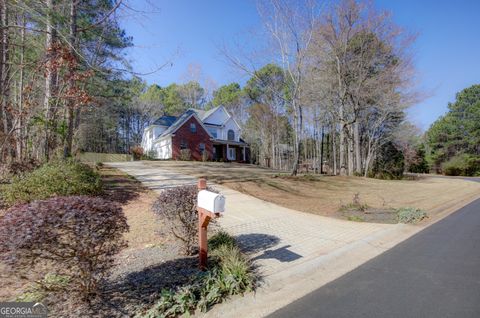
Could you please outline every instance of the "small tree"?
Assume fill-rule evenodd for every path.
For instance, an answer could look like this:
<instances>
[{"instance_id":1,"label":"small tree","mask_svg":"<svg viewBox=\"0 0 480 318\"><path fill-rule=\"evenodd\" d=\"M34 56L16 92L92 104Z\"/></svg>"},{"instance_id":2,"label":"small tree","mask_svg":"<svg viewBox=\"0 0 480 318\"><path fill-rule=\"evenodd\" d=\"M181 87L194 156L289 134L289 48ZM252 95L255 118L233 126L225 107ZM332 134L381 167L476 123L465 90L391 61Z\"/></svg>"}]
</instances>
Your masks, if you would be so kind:
<instances>
[{"instance_id":1,"label":"small tree","mask_svg":"<svg viewBox=\"0 0 480 318\"><path fill-rule=\"evenodd\" d=\"M144 149L142 147L138 146L133 146L130 151L133 156L134 160L140 160L144 154Z\"/></svg>"},{"instance_id":2,"label":"small tree","mask_svg":"<svg viewBox=\"0 0 480 318\"><path fill-rule=\"evenodd\" d=\"M117 204L100 198L84 196L72 196L70 197L57 197L10 208L0 220L0 260L11 266L14 271L21 275L32 272L42 274L46 271L68 276L71 288L68 292L79 292L84 300L88 300L96 293L98 284L114 263L114 256L127 245L122 234L128 231L128 226L121 207Z\"/></svg>"},{"instance_id":3,"label":"small tree","mask_svg":"<svg viewBox=\"0 0 480 318\"><path fill-rule=\"evenodd\" d=\"M197 240L198 226L198 217L196 209L197 198L198 190L196 186L192 185L164 189L154 204L152 208L155 214L165 221L168 229L183 245L183 250L186 255L191 255L194 253ZM209 187L209 191L216 191Z\"/></svg>"}]
</instances>

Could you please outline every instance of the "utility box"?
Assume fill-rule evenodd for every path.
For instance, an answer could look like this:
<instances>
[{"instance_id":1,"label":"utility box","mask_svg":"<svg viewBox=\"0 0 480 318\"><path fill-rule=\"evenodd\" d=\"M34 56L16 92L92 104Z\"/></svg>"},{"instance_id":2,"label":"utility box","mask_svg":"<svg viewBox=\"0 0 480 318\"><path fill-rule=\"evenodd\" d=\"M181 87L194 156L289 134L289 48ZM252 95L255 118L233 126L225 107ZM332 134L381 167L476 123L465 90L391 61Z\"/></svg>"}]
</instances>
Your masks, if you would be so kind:
<instances>
[{"instance_id":1,"label":"utility box","mask_svg":"<svg viewBox=\"0 0 480 318\"><path fill-rule=\"evenodd\" d=\"M209 191L205 190L201 190L198 194L198 198L197 205L198 207L206 210L213 213L224 213L225 209L225 198L223 195L219 194Z\"/></svg>"}]
</instances>

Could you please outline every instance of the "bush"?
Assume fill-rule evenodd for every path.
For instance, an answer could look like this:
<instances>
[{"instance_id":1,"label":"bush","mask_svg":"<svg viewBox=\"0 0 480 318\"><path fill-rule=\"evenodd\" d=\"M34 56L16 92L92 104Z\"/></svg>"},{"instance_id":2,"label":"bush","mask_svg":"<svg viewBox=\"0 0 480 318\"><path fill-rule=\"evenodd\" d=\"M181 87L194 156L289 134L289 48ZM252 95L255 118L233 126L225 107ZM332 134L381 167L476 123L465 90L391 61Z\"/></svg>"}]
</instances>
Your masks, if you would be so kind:
<instances>
[{"instance_id":1,"label":"bush","mask_svg":"<svg viewBox=\"0 0 480 318\"><path fill-rule=\"evenodd\" d=\"M480 156L475 156L468 154L460 154L443 163L442 165L442 169L445 175L454 176L472 176L480 174Z\"/></svg>"},{"instance_id":2,"label":"bush","mask_svg":"<svg viewBox=\"0 0 480 318\"><path fill-rule=\"evenodd\" d=\"M163 290L160 299L143 317L147 318L160 317L176 317L184 314L188 315L198 309L205 312L213 305L220 302L227 297L232 295L241 294L253 290L255 278L252 272L252 268L249 262L240 251L236 244L235 239L225 232L221 232L209 240L209 246L215 247L212 251L210 261L213 265L210 271L197 276L193 279L193 283L175 290ZM220 242L226 242L221 245Z\"/></svg>"},{"instance_id":3,"label":"bush","mask_svg":"<svg viewBox=\"0 0 480 318\"><path fill-rule=\"evenodd\" d=\"M37 160L33 159L25 159L27 160L10 162L11 163L0 164L0 182L7 182L15 176L21 175L32 171L40 166L40 164Z\"/></svg>"},{"instance_id":4,"label":"bush","mask_svg":"<svg viewBox=\"0 0 480 318\"><path fill-rule=\"evenodd\" d=\"M93 195L100 194L102 190L102 186L100 176L93 169L86 165L72 160L66 161L57 161L48 163L33 171L27 174L13 178L11 183L2 186L0 194L4 203L8 206L19 203L27 203L36 200L46 199L55 196L80 195Z\"/></svg>"},{"instance_id":5,"label":"bush","mask_svg":"<svg viewBox=\"0 0 480 318\"><path fill-rule=\"evenodd\" d=\"M197 186L193 185L188 185L165 189L162 191L158 198L154 203L152 207L153 212L161 219L165 221L168 229L174 236L177 239L182 243L185 255L192 255L195 251L197 241L198 227L198 217L196 207L198 191ZM214 189L210 188L208 190L216 192Z\"/></svg>"},{"instance_id":6,"label":"bush","mask_svg":"<svg viewBox=\"0 0 480 318\"><path fill-rule=\"evenodd\" d=\"M181 149L180 152L179 160L184 161L190 161L191 159L191 151L188 149Z\"/></svg>"},{"instance_id":7,"label":"bush","mask_svg":"<svg viewBox=\"0 0 480 318\"><path fill-rule=\"evenodd\" d=\"M372 170L368 175L375 178L391 180L402 179L404 171L404 158L403 154L392 142L388 142L380 148L376 158L374 162Z\"/></svg>"},{"instance_id":8,"label":"bush","mask_svg":"<svg viewBox=\"0 0 480 318\"><path fill-rule=\"evenodd\" d=\"M221 246L228 246L233 247L231 246L236 246L236 242L234 238L231 235L224 231L219 231L219 232L212 236L208 241L208 249L209 251L213 251L217 249Z\"/></svg>"},{"instance_id":9,"label":"bush","mask_svg":"<svg viewBox=\"0 0 480 318\"><path fill-rule=\"evenodd\" d=\"M209 161L210 160L210 156L209 152L205 151L203 151L202 154L202 161L205 162Z\"/></svg>"},{"instance_id":10,"label":"bush","mask_svg":"<svg viewBox=\"0 0 480 318\"><path fill-rule=\"evenodd\" d=\"M147 160L152 160L157 158L158 156L158 154L156 150L152 149L153 150L150 150L145 154L142 156L142 159Z\"/></svg>"},{"instance_id":11,"label":"bush","mask_svg":"<svg viewBox=\"0 0 480 318\"><path fill-rule=\"evenodd\" d=\"M138 146L135 146L130 149L130 153L132 154L134 160L140 160L144 154L144 149L142 147Z\"/></svg>"},{"instance_id":12,"label":"bush","mask_svg":"<svg viewBox=\"0 0 480 318\"><path fill-rule=\"evenodd\" d=\"M33 285L28 288L26 292L23 293L16 298L16 301L25 302L40 302L46 297L48 293L61 291L67 288L70 283L70 277L63 275L58 275L50 273L47 273L43 279L35 282Z\"/></svg>"},{"instance_id":13,"label":"bush","mask_svg":"<svg viewBox=\"0 0 480 318\"><path fill-rule=\"evenodd\" d=\"M17 205L6 211L4 217L0 219L0 260L11 266L14 271L21 275L32 272L41 273L47 269L58 277L68 277L71 288L69 292L79 292L84 300L88 299L96 293L98 284L114 263L114 255L127 245L122 234L128 231L128 226L121 208L118 204L99 198L84 196L73 196L71 197L57 197L41 201L36 201L23 205Z\"/></svg>"},{"instance_id":14,"label":"bush","mask_svg":"<svg viewBox=\"0 0 480 318\"><path fill-rule=\"evenodd\" d=\"M403 208L397 209L397 218L399 223L415 223L419 222L425 218L427 218L427 215L425 211L415 208L409 207L405 207Z\"/></svg>"},{"instance_id":15,"label":"bush","mask_svg":"<svg viewBox=\"0 0 480 318\"><path fill-rule=\"evenodd\" d=\"M352 202L345 205L342 205L340 209L342 211L358 211L365 212L367 211L369 207L366 203L362 203L360 197L360 193L355 193L352 199Z\"/></svg>"}]
</instances>

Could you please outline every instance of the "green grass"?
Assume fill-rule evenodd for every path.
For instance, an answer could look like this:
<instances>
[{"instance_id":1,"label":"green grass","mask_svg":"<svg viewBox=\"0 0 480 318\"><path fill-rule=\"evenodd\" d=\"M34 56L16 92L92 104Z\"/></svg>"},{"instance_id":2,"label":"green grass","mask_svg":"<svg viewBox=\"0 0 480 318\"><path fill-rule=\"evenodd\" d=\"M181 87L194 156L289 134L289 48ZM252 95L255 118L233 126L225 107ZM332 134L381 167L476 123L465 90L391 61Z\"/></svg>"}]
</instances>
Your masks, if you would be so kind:
<instances>
[{"instance_id":1,"label":"green grass","mask_svg":"<svg viewBox=\"0 0 480 318\"><path fill-rule=\"evenodd\" d=\"M364 218L363 218L359 216L353 215L351 215L347 217L347 220L357 222L363 222L365 221Z\"/></svg>"}]
</instances>

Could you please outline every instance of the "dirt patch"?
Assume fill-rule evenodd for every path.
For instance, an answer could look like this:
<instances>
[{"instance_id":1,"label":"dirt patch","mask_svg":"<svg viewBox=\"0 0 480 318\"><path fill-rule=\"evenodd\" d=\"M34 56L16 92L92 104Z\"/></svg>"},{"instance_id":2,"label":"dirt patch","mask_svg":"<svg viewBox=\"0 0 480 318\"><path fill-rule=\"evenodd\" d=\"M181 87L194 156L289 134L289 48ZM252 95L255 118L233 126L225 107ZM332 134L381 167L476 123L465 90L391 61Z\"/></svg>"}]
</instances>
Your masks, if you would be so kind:
<instances>
[{"instance_id":1,"label":"dirt patch","mask_svg":"<svg viewBox=\"0 0 480 318\"><path fill-rule=\"evenodd\" d=\"M398 223L397 214L396 209L379 209L369 208L363 211L355 209L341 209L334 214L333 216L350 221L361 222L384 223L385 224L394 224Z\"/></svg>"}]
</instances>

